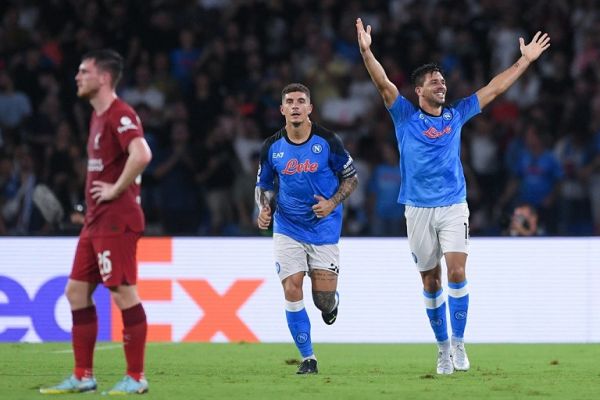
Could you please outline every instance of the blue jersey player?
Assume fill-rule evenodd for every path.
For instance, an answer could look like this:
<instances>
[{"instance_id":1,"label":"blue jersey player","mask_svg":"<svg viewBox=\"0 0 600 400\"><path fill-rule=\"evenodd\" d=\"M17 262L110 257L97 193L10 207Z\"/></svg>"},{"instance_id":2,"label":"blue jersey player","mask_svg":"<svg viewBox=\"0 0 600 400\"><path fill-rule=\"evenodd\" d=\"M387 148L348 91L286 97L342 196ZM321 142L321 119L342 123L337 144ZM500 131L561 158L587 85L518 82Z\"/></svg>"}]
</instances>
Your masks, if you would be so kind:
<instances>
[{"instance_id":1,"label":"blue jersey player","mask_svg":"<svg viewBox=\"0 0 600 400\"><path fill-rule=\"evenodd\" d=\"M339 255L338 244L342 223L342 201L348 197L357 186L358 180L352 158L344 148L341 139L332 132L312 122L309 117L313 107L311 103L309 89L302 84L294 83L286 86L282 92L281 112L287 124L264 142L261 150L256 189L256 201L260 211L257 222L260 229L268 229L273 216L273 237L276 269L283 286L288 327L303 360L298 369L297 374L318 373L317 361L312 348L310 322L303 303L303 280L306 273L311 277L313 302L322 313L324 322L330 326L337 318L339 298L336 290L339 270Z\"/></svg>"},{"instance_id":2,"label":"blue jersey player","mask_svg":"<svg viewBox=\"0 0 600 400\"><path fill-rule=\"evenodd\" d=\"M537 32L530 43L526 45L523 39L519 39L521 56L512 66L496 76L485 86L470 96L459 100L453 105L446 105L446 83L442 72L436 64L423 65L414 71L412 77L418 99L418 108L401 95L371 51L371 26L365 28L360 18L356 22L358 43L364 63L392 118L399 149L402 180L398 201L406 205L405 211L408 239L412 256L421 275L424 288L423 292L427 314L439 346L437 365L437 374L450 374L457 370L467 371L470 365L464 346L464 333L467 317L469 298L465 271L469 240L468 225L469 210L466 201L466 185L460 158L461 127L493 100L509 88L524 72L550 45L549 35ZM448 279L448 304L453 340L448 339L446 305L441 284L441 262L442 254L446 260Z\"/></svg>"}]
</instances>

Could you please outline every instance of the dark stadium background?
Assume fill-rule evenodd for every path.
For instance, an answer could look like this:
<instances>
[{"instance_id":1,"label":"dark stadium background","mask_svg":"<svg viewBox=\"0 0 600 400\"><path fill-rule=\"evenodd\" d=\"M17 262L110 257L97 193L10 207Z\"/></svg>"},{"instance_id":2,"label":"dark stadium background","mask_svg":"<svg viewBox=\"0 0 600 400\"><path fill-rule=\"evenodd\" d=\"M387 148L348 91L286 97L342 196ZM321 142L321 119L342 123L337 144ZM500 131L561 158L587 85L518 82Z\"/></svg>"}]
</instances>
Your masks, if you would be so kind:
<instances>
[{"instance_id":1,"label":"dark stadium background","mask_svg":"<svg viewBox=\"0 0 600 400\"><path fill-rule=\"evenodd\" d=\"M143 177L143 206L146 214L148 235L207 235L230 236L260 235L254 224L254 187L259 143L284 124L279 109L281 88L289 82L302 81L312 89L313 119L339 132L356 161L361 184L346 203L345 236L375 236L401 233L381 227L403 225L386 189L399 181L390 165L395 157L383 157L396 147L391 120L364 68L356 43L354 20L359 16L374 29L374 51L403 95L414 100L408 76L414 67L433 60L445 68L450 100L470 94L518 58L518 36L529 40L538 29L549 32L553 45L510 90L464 128L462 153L468 185L472 235L487 236L505 235L513 206L526 201L535 204L541 219L540 235L598 235L600 231L600 6L597 0L516 1L434 0L347 1L273 0L121 1L99 0L4 0L0 4L0 235L74 235L79 227L70 222L70 213L82 203L89 106L75 97L74 77L82 54L95 48L112 47L126 56L126 73L117 92L139 112L155 158ZM562 172L560 181L553 181L535 164L526 169L529 178L547 181L554 194L526 198L518 190L510 197L509 186L519 184L517 166L528 152L551 152Z\"/></svg>"}]
</instances>

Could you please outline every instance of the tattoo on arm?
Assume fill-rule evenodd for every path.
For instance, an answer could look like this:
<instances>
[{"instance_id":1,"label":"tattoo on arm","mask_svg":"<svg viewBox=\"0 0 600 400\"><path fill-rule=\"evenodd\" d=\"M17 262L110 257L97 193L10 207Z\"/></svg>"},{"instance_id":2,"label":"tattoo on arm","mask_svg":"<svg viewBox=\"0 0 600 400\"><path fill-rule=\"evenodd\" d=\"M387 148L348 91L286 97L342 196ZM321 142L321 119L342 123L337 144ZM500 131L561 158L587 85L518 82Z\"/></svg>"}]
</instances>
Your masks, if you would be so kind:
<instances>
[{"instance_id":1,"label":"tattoo on arm","mask_svg":"<svg viewBox=\"0 0 600 400\"><path fill-rule=\"evenodd\" d=\"M356 188L358 184L358 179L357 175L352 176L352 177L342 180L339 187L337 192L332 196L330 200L337 206L349 196Z\"/></svg>"},{"instance_id":2,"label":"tattoo on arm","mask_svg":"<svg viewBox=\"0 0 600 400\"><path fill-rule=\"evenodd\" d=\"M261 209L266 206L270 206L270 203L274 196L274 191L266 190L257 186L256 185L255 192L255 200L257 205L259 209Z\"/></svg>"}]
</instances>

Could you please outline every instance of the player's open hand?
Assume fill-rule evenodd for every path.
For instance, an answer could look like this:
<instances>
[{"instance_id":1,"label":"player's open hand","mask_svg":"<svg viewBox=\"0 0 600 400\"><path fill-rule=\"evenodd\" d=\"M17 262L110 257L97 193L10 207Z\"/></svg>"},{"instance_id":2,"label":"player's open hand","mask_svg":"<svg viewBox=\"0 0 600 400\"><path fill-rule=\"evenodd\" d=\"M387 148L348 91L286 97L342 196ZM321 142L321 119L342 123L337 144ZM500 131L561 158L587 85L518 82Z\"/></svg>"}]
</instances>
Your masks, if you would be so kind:
<instances>
[{"instance_id":1,"label":"player's open hand","mask_svg":"<svg viewBox=\"0 0 600 400\"><path fill-rule=\"evenodd\" d=\"M269 225L270 225L272 216L271 215L271 211L270 206L266 205L261 209L257 219L257 224L259 228L259 229L264 230L268 229Z\"/></svg>"},{"instance_id":2,"label":"player's open hand","mask_svg":"<svg viewBox=\"0 0 600 400\"><path fill-rule=\"evenodd\" d=\"M531 42L526 46L523 37L519 38L520 48L521 54L530 62L535 61L544 51L550 47L550 39L549 34L538 31L534 36Z\"/></svg>"},{"instance_id":3,"label":"player's open hand","mask_svg":"<svg viewBox=\"0 0 600 400\"><path fill-rule=\"evenodd\" d=\"M358 17L356 21L357 36L359 47L361 52L367 51L369 49L372 42L371 33L371 26L368 24L365 31L362 20Z\"/></svg>"},{"instance_id":4,"label":"player's open hand","mask_svg":"<svg viewBox=\"0 0 600 400\"><path fill-rule=\"evenodd\" d=\"M318 219L327 217L331 213L335 206L333 202L319 195L314 195L314 197L318 202L314 206L313 204L312 209Z\"/></svg>"},{"instance_id":5,"label":"player's open hand","mask_svg":"<svg viewBox=\"0 0 600 400\"><path fill-rule=\"evenodd\" d=\"M96 180L92 182L92 186L90 190L93 199L98 203L114 200L117 196L117 195L114 189L114 184L106 182Z\"/></svg>"}]
</instances>

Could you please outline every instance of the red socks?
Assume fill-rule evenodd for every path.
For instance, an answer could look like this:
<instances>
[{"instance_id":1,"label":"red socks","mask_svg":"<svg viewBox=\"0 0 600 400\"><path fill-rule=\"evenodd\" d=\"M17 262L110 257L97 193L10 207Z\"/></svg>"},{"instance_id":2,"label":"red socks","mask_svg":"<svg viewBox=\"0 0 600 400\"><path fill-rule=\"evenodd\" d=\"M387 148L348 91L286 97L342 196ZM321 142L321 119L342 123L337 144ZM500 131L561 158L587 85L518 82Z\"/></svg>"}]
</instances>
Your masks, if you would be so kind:
<instances>
[{"instance_id":1,"label":"red socks","mask_svg":"<svg viewBox=\"0 0 600 400\"><path fill-rule=\"evenodd\" d=\"M127 374L138 381L143 378L144 362L145 347L147 331L147 323L145 311L141 303L122 311L123 328L123 337L124 349L127 365Z\"/></svg>"},{"instance_id":2,"label":"red socks","mask_svg":"<svg viewBox=\"0 0 600 400\"><path fill-rule=\"evenodd\" d=\"M73 322L72 333L72 343L75 361L75 367L73 373L77 379L88 378L93 376L93 356L98 330L96 307L93 305L85 308L72 311L72 318Z\"/></svg>"}]
</instances>

